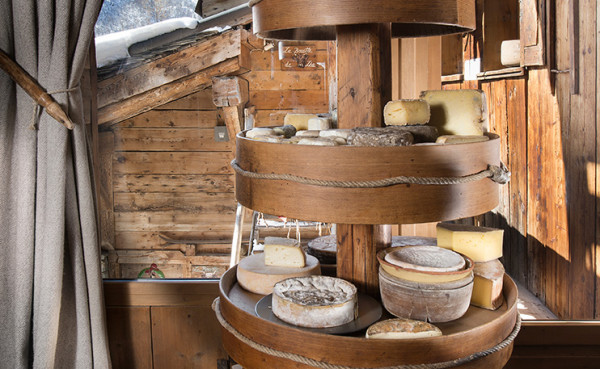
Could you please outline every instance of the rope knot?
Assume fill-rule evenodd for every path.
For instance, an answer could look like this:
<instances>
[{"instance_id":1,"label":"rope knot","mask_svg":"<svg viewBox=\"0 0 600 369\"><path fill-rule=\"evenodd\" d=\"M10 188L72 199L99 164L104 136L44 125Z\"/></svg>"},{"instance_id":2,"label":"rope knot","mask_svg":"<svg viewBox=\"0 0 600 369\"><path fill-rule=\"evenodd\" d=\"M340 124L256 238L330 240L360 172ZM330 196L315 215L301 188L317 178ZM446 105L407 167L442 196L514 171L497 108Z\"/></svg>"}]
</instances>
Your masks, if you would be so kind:
<instances>
[{"instance_id":1,"label":"rope knot","mask_svg":"<svg viewBox=\"0 0 600 369\"><path fill-rule=\"evenodd\" d=\"M500 184L505 184L509 182L511 177L511 173L502 162L501 162L500 166L490 165L489 164L488 169L491 173L491 180Z\"/></svg>"}]
</instances>

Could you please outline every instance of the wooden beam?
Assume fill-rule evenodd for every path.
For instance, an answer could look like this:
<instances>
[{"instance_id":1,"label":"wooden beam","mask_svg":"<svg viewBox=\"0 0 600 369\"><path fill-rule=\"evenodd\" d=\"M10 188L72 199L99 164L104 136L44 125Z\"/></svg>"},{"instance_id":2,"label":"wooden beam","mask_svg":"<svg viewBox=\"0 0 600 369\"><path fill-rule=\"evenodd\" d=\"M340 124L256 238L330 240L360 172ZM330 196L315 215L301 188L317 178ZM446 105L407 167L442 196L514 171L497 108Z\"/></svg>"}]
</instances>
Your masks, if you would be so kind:
<instances>
[{"instance_id":1,"label":"wooden beam","mask_svg":"<svg viewBox=\"0 0 600 369\"><path fill-rule=\"evenodd\" d=\"M241 73L244 69L240 64L238 58L232 58L213 66L170 83L162 85L153 89L139 94L122 101L100 108L98 116L99 124L114 124L150 110L167 103L180 98L209 87L212 83L212 77L222 75Z\"/></svg>"},{"instance_id":2,"label":"wooden beam","mask_svg":"<svg viewBox=\"0 0 600 369\"><path fill-rule=\"evenodd\" d=\"M390 68L391 50L390 30L389 25L366 24L358 26L337 26L338 121L338 128L369 127L382 127L382 105L391 99L391 72ZM391 228L387 226L337 224L338 257L337 276L353 282L359 290L374 296L378 295L378 264L376 258L377 251L390 245L391 241Z\"/></svg>"},{"instance_id":3,"label":"wooden beam","mask_svg":"<svg viewBox=\"0 0 600 369\"><path fill-rule=\"evenodd\" d=\"M218 107L234 107L239 106L244 107L249 98L249 85L247 80L234 76L218 76L212 78L213 103Z\"/></svg>"}]
</instances>

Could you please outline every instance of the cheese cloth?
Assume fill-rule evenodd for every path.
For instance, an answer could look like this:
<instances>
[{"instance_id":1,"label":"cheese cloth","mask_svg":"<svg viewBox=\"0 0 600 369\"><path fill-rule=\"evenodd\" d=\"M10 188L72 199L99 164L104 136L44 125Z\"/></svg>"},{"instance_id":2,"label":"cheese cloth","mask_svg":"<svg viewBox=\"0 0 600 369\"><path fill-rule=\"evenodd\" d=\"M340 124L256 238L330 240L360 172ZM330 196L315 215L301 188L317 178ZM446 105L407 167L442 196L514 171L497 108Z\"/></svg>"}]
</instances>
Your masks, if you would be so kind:
<instances>
[{"instance_id":1,"label":"cheese cloth","mask_svg":"<svg viewBox=\"0 0 600 369\"><path fill-rule=\"evenodd\" d=\"M31 98L0 69L0 368L110 368L106 332L90 162L83 119L83 104L80 81L102 0L0 0L0 47L20 65L49 92L74 88L74 92L54 94L54 98L67 112L76 125L71 132L43 112L40 116L37 130L30 129L34 105Z\"/></svg>"}]
</instances>

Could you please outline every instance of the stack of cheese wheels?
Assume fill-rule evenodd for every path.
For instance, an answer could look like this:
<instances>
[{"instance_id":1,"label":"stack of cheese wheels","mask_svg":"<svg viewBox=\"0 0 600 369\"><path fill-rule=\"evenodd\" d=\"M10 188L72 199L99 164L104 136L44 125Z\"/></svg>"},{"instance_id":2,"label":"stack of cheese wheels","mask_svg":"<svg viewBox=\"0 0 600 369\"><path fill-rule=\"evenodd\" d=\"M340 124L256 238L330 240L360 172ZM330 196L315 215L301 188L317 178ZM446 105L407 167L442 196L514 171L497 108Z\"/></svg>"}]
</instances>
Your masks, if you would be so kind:
<instances>
[{"instance_id":1,"label":"stack of cheese wheels","mask_svg":"<svg viewBox=\"0 0 600 369\"><path fill-rule=\"evenodd\" d=\"M499 308L504 301L502 293L503 285L504 267L498 259L502 257L503 235L503 230L499 229L458 224L440 223L437 226L437 241L439 246L456 251L469 257L474 261L474 285L471 301L472 305L492 310Z\"/></svg>"},{"instance_id":2,"label":"stack of cheese wheels","mask_svg":"<svg viewBox=\"0 0 600 369\"><path fill-rule=\"evenodd\" d=\"M290 278L277 283L273 289L272 304L272 311L275 316L287 323L302 327L317 328L323 328L339 326L351 322L357 318L358 308L357 288L351 283L339 278L324 276L308 276L302 277Z\"/></svg>"},{"instance_id":3,"label":"stack of cheese wheels","mask_svg":"<svg viewBox=\"0 0 600 369\"><path fill-rule=\"evenodd\" d=\"M398 317L433 322L445 322L460 318L468 309L473 286L473 264L470 259L452 251L435 246L405 246L403 247L394 247L382 250L377 255L380 265L379 275L381 296L384 307L392 314Z\"/></svg>"},{"instance_id":4,"label":"stack of cheese wheels","mask_svg":"<svg viewBox=\"0 0 600 369\"><path fill-rule=\"evenodd\" d=\"M312 275L319 275L321 272L319 261L314 257L309 255L305 255L301 249L298 241L290 239L277 237L266 237L264 252L251 255L241 260L238 265L236 274L239 284L249 292L265 295L271 294L274 285L278 282L288 278Z\"/></svg>"}]
</instances>

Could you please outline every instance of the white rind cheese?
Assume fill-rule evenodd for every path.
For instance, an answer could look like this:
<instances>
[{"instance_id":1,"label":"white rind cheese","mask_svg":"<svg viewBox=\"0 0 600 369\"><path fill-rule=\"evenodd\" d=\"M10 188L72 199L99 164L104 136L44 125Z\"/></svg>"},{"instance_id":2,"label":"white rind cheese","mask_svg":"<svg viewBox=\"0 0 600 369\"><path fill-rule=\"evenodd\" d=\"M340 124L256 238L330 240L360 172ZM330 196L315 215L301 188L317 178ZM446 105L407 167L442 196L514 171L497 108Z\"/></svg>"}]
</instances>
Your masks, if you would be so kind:
<instances>
[{"instance_id":1,"label":"white rind cheese","mask_svg":"<svg viewBox=\"0 0 600 369\"><path fill-rule=\"evenodd\" d=\"M308 120L312 118L318 118L318 115L314 114L287 113L284 118L284 124L287 125L289 124L294 126L298 130L308 130Z\"/></svg>"},{"instance_id":2,"label":"white rind cheese","mask_svg":"<svg viewBox=\"0 0 600 369\"><path fill-rule=\"evenodd\" d=\"M325 117L318 117L316 118L310 118L308 121L308 130L327 130L331 128L331 121L329 118Z\"/></svg>"},{"instance_id":3,"label":"white rind cheese","mask_svg":"<svg viewBox=\"0 0 600 369\"><path fill-rule=\"evenodd\" d=\"M383 111L384 119L386 125L419 125L428 123L430 119L430 109L429 105L425 100L419 99L402 99L388 102L385 106Z\"/></svg>"},{"instance_id":4,"label":"white rind cheese","mask_svg":"<svg viewBox=\"0 0 600 369\"><path fill-rule=\"evenodd\" d=\"M475 263L474 270L474 282L473 291L471 299L471 304L480 307L491 310L495 310L501 306L503 302L503 297L502 292L503 286L504 268L502 264L499 260L494 260L482 263Z\"/></svg>"},{"instance_id":5,"label":"white rind cheese","mask_svg":"<svg viewBox=\"0 0 600 369\"><path fill-rule=\"evenodd\" d=\"M432 324L422 321L400 318L395 319L390 319L378 322L369 327L366 332L366 338L371 339L410 339L441 336L442 334L441 330Z\"/></svg>"},{"instance_id":6,"label":"white rind cheese","mask_svg":"<svg viewBox=\"0 0 600 369\"><path fill-rule=\"evenodd\" d=\"M346 140L347 140L350 135L353 131L350 129L330 129L326 130L323 130L319 132L319 136L322 137L334 137L342 138Z\"/></svg>"},{"instance_id":7,"label":"white rind cheese","mask_svg":"<svg viewBox=\"0 0 600 369\"><path fill-rule=\"evenodd\" d=\"M354 285L340 278L321 276L307 276L309 277L290 278L276 284L273 289L272 304L272 310L274 315L285 322L298 326L313 328L322 328L338 326L348 323L356 319L358 312L358 305L357 290Z\"/></svg>"},{"instance_id":8,"label":"white rind cheese","mask_svg":"<svg viewBox=\"0 0 600 369\"><path fill-rule=\"evenodd\" d=\"M480 90L431 90L421 92L421 98L428 102L430 106L431 115L429 125L437 127L440 135L482 135L488 129L487 106L484 92Z\"/></svg>"},{"instance_id":9,"label":"white rind cheese","mask_svg":"<svg viewBox=\"0 0 600 369\"><path fill-rule=\"evenodd\" d=\"M246 133L246 137L249 138L256 138L260 136L275 136L276 134L274 130L270 128L264 127L258 127L248 130Z\"/></svg>"},{"instance_id":10,"label":"white rind cheese","mask_svg":"<svg viewBox=\"0 0 600 369\"><path fill-rule=\"evenodd\" d=\"M445 135L437 137L436 143L449 144L455 144L472 143L489 141L489 137L484 135Z\"/></svg>"},{"instance_id":11,"label":"white rind cheese","mask_svg":"<svg viewBox=\"0 0 600 369\"><path fill-rule=\"evenodd\" d=\"M306 137L298 141L298 144L301 145L323 146L337 146L341 143L336 142L334 139L330 138L318 137L314 138Z\"/></svg>"},{"instance_id":12,"label":"white rind cheese","mask_svg":"<svg viewBox=\"0 0 600 369\"><path fill-rule=\"evenodd\" d=\"M266 237L264 243L265 265L287 267L301 268L305 266L306 256L302 250L298 241L298 240L279 237Z\"/></svg>"},{"instance_id":13,"label":"white rind cheese","mask_svg":"<svg viewBox=\"0 0 600 369\"><path fill-rule=\"evenodd\" d=\"M447 248L467 256L475 262L484 262L496 259L502 257L503 230L499 229L458 224L442 223L438 223L436 228L437 234L437 246Z\"/></svg>"}]
</instances>

